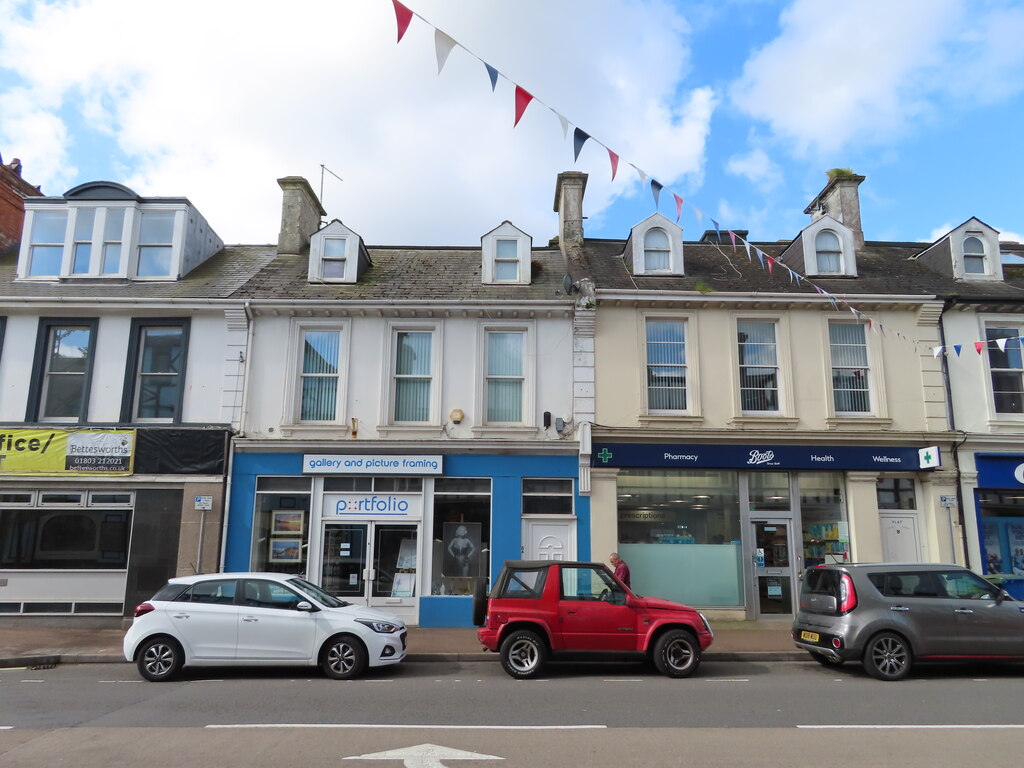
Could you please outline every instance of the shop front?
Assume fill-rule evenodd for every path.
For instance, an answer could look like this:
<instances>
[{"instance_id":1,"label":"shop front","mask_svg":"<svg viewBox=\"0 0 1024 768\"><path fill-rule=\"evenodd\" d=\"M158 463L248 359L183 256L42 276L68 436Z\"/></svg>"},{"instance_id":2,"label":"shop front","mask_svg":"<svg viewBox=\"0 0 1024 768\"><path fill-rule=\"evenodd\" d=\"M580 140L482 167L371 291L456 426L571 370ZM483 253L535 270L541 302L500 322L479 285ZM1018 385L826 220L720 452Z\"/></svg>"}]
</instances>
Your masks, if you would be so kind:
<instances>
[{"instance_id":1,"label":"shop front","mask_svg":"<svg viewBox=\"0 0 1024 768\"><path fill-rule=\"evenodd\" d=\"M630 566L634 591L710 609L728 610L752 619L792 616L804 568L823 563L847 562L879 548L880 492L891 473L915 473L938 466L937 452L902 447L737 445L733 446L595 443L592 462L594 489L603 483L615 485L594 495L615 507L605 516L595 500L595 519L614 521L614 531L595 530L595 540L609 540Z\"/></svg>"},{"instance_id":2,"label":"shop front","mask_svg":"<svg viewBox=\"0 0 1024 768\"><path fill-rule=\"evenodd\" d=\"M421 626L470 626L472 594L477 578L491 578L506 560L550 553L569 560L582 553L589 530L588 504L576 492L577 456L569 453L541 456L442 454L300 454L243 452L234 457L231 503L224 561L225 570L271 571L300 574L348 602L380 608Z\"/></svg>"},{"instance_id":3,"label":"shop front","mask_svg":"<svg viewBox=\"0 0 1024 768\"><path fill-rule=\"evenodd\" d=\"M1024 454L994 453L976 453L974 457L978 476L975 498L978 529L981 533L982 573L1004 579L1004 585L1014 596L1024 599Z\"/></svg>"}]
</instances>

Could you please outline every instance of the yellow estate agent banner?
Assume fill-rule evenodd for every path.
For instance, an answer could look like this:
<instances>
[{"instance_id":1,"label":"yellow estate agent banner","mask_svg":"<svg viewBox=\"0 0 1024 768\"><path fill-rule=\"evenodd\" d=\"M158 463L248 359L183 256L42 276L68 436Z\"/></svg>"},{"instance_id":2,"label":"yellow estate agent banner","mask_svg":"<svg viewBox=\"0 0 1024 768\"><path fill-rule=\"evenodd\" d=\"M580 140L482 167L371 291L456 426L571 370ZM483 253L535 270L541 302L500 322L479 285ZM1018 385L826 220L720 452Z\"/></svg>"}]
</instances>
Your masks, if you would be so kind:
<instances>
[{"instance_id":1,"label":"yellow estate agent banner","mask_svg":"<svg viewBox=\"0 0 1024 768\"><path fill-rule=\"evenodd\" d=\"M3 429L0 433L0 475L125 475L132 474L135 442L135 430L113 430Z\"/></svg>"}]
</instances>

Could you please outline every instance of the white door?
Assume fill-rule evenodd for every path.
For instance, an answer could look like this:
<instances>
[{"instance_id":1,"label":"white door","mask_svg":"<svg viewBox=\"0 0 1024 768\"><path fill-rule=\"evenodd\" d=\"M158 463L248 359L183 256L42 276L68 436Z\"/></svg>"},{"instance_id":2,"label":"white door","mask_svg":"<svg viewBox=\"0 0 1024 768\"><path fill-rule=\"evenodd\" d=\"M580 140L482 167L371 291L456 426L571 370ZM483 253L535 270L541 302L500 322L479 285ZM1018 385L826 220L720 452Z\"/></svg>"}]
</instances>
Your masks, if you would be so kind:
<instances>
[{"instance_id":1,"label":"white door","mask_svg":"<svg viewBox=\"0 0 1024 768\"><path fill-rule=\"evenodd\" d=\"M575 535L576 525L575 518L539 519L529 518L523 520L523 558L527 560L571 561L576 559Z\"/></svg>"},{"instance_id":2,"label":"white door","mask_svg":"<svg viewBox=\"0 0 1024 768\"><path fill-rule=\"evenodd\" d=\"M879 513L883 558L887 562L921 562L921 550L917 527L917 518L913 515L889 515Z\"/></svg>"}]
</instances>

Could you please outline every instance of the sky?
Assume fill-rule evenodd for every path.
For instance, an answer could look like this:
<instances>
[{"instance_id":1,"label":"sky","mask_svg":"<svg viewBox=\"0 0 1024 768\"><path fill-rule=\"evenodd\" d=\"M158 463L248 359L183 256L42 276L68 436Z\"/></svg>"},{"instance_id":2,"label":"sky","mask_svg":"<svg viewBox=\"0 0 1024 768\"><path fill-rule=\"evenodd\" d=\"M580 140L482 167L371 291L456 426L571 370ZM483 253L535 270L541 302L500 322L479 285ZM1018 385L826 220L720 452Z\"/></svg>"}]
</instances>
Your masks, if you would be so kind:
<instances>
[{"instance_id":1,"label":"sky","mask_svg":"<svg viewBox=\"0 0 1024 768\"><path fill-rule=\"evenodd\" d=\"M553 205L556 176L563 171L587 172L585 235L619 239L656 210L675 221L674 193L684 200L679 220L686 239L696 239L717 220L722 229L747 230L750 242L792 240L811 219L803 211L825 184L828 168L849 168L867 178L860 187L863 230L868 240L933 241L974 215L1000 232L1002 240L1024 240L1022 123L1024 108L1024 4L1018 0L506 0L405 0L414 15L400 43L393 0L174 0L0 1L0 157L21 159L24 179L53 196L87 181L116 180L144 196L188 197L226 243L276 243L281 213L280 177L304 176L321 196L328 220L338 218L371 245L479 245L480 237L507 219L543 245L558 232ZM535 97L515 125L516 86ZM447 36L448 55L439 74L437 30ZM591 137L574 157L576 127ZM613 181L609 149L621 158ZM649 180L664 186L656 204ZM493 91L485 63L499 73Z\"/></svg>"}]
</instances>

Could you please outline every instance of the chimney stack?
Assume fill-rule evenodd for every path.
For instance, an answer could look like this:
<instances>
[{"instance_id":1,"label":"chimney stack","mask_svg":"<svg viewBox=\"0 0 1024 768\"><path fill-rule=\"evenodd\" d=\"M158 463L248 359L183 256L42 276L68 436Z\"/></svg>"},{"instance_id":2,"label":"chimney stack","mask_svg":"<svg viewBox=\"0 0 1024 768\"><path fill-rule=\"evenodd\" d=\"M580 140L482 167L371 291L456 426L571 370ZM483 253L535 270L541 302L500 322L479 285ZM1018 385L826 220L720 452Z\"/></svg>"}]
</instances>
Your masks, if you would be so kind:
<instances>
[{"instance_id":1,"label":"chimney stack","mask_svg":"<svg viewBox=\"0 0 1024 768\"><path fill-rule=\"evenodd\" d=\"M824 188L807 207L804 212L812 215L812 219L815 221L827 214L853 231L856 248L864 248L864 238L861 221L858 186L865 180L865 176L855 174L847 169L833 169L827 172L829 180Z\"/></svg>"},{"instance_id":2,"label":"chimney stack","mask_svg":"<svg viewBox=\"0 0 1024 768\"><path fill-rule=\"evenodd\" d=\"M561 172L557 178L553 210L559 214L559 239L562 244L572 243L582 245L584 239L582 205L588 175L580 172Z\"/></svg>"},{"instance_id":3,"label":"chimney stack","mask_svg":"<svg viewBox=\"0 0 1024 768\"><path fill-rule=\"evenodd\" d=\"M327 215L305 177L289 176L277 180L283 192L282 216L278 242L278 252L285 254L298 254L308 247L311 235L320 228L321 220Z\"/></svg>"}]
</instances>

